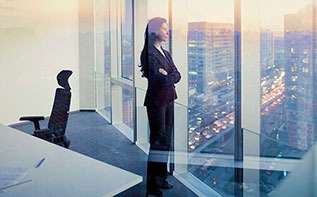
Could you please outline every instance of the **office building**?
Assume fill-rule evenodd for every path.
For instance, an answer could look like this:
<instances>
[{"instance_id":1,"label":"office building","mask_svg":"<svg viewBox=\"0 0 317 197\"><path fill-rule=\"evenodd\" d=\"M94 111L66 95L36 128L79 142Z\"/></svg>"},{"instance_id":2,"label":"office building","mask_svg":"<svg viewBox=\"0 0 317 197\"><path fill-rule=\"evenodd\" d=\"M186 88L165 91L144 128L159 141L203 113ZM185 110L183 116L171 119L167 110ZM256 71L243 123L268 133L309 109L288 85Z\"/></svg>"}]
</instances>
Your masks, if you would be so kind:
<instances>
[{"instance_id":1,"label":"office building","mask_svg":"<svg viewBox=\"0 0 317 197\"><path fill-rule=\"evenodd\" d=\"M19 117L25 115L40 115L49 116L56 86L56 75L62 68L74 71L70 81L72 89L71 117L77 117L82 126L81 133L91 144L85 148L91 148L96 155L91 156L104 162L121 161L117 166L131 170L146 178L146 170L135 166L146 166L149 145L148 141L149 133L146 110L143 103L148 81L140 76L140 53L143 47L145 26L150 18L160 16L167 19L170 32L168 42L162 46L171 53L174 61L182 76L181 80L176 86L178 98L175 102L174 151L170 158L170 169L173 173L172 181L179 184L171 190L163 191L164 196L178 195L181 189L186 195L209 196L283 196L288 192L298 196L316 196L314 176L307 176L316 168L315 159L308 156L314 147L316 136L316 83L316 12L310 1L301 1L282 3L272 0L242 4L238 1L170 0L102 0L88 1L69 0L37 1L2 1L0 23L0 88L2 95L0 106L0 123L14 127L22 126ZM138 196L145 194L145 179L142 183L123 194ZM71 150L85 153L79 142L70 146ZM78 116L82 111L95 114L82 119ZM74 143L80 137L78 133L69 136ZM111 159L105 156L104 150L110 150ZM105 131L109 129L118 135L110 135ZM108 125L103 129L102 121L106 121ZM120 160L123 154L129 160ZM69 129L77 128L74 122ZM305 170L298 173L298 166ZM123 137L128 143L120 143ZM129 154L136 150L140 150L137 154ZM123 144L129 147L120 149ZM300 181L294 184L293 178Z\"/></svg>"},{"instance_id":2,"label":"office building","mask_svg":"<svg viewBox=\"0 0 317 197\"><path fill-rule=\"evenodd\" d=\"M316 122L313 115L315 111L313 107L313 100L315 100L313 94L315 87L313 85L316 79L313 75L314 65L314 51L316 46L313 43L315 34L312 30L314 29L312 23L305 20L305 17L311 13L312 7L306 7L303 11L293 14L285 15L285 29L284 33L285 59L285 73L286 75L285 80L286 112L286 126L285 130L289 132L289 141L290 145L299 149L307 151L315 142L316 138L316 134L313 132L313 126Z\"/></svg>"}]
</instances>

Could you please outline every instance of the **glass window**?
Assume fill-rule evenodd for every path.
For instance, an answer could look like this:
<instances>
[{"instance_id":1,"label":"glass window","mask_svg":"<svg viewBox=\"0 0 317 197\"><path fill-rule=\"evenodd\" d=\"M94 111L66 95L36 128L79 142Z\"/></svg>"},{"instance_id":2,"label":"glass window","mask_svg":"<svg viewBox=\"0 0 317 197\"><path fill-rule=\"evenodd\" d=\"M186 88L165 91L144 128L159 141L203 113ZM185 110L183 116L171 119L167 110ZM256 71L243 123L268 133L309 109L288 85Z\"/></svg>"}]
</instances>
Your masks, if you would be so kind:
<instances>
[{"instance_id":1,"label":"glass window","mask_svg":"<svg viewBox=\"0 0 317 197\"><path fill-rule=\"evenodd\" d=\"M123 123L131 129L134 129L134 123L134 105L133 100L134 102L133 92L130 91L126 89L123 89L122 98L122 111Z\"/></svg>"},{"instance_id":2,"label":"glass window","mask_svg":"<svg viewBox=\"0 0 317 197\"><path fill-rule=\"evenodd\" d=\"M110 67L111 63L110 42L110 12L109 7L110 9L109 0L106 0L105 3L106 10L105 13L105 18L104 45L104 71L105 69L104 78L104 93L105 97L104 104L104 110L108 119L110 119L111 115L111 91L110 93L111 87L111 81L110 83L111 76L111 72Z\"/></svg>"},{"instance_id":3,"label":"glass window","mask_svg":"<svg viewBox=\"0 0 317 197\"><path fill-rule=\"evenodd\" d=\"M312 72L314 64L313 60L314 50L313 42L315 34L312 32L313 28L313 12L312 1L308 0L277 1L271 0L263 0L261 7L261 50L260 62L261 72L261 134L270 138L261 141L261 155L272 157L301 158L306 151L313 145L316 139L316 135L313 131L314 119L314 109L312 106L315 99L313 95L314 85L314 76ZM272 9L272 7L277 7L280 9Z\"/></svg>"},{"instance_id":4,"label":"glass window","mask_svg":"<svg viewBox=\"0 0 317 197\"><path fill-rule=\"evenodd\" d=\"M234 115L235 105L234 95L235 89L234 56L234 0L221 1L211 0L188 0L189 5L188 43L188 150L193 157L189 156L189 162L188 171L221 194L226 196L233 190L232 185L224 183L230 183L234 172L234 168L220 167L218 166L221 161L215 158L213 154L226 155L233 155L234 133ZM197 161L196 155L203 155L203 160Z\"/></svg>"},{"instance_id":5,"label":"glass window","mask_svg":"<svg viewBox=\"0 0 317 197\"><path fill-rule=\"evenodd\" d=\"M182 122L181 127L175 125L175 143L182 146L175 146L175 165L182 164L175 167L177 173L189 173L190 180L192 176L199 180L199 189L214 190L223 196L235 196L236 189L241 187L245 196L268 196L289 173L290 165L284 165L284 158L301 158L312 145L316 138L315 132L317 115L315 99L317 83L315 63L316 44L314 18L310 0L274 1L259 0L259 1L248 0L243 3L242 11L249 10L253 11L242 13L242 18L235 18L234 10L239 1L231 0L220 1L212 0L162 1L147 0L147 17L161 16L159 6L164 7L171 18L169 19L172 39L171 46L174 60L177 66L181 59L187 59L186 63L181 64L180 68L188 67L188 72L182 72L182 82L176 86L179 93L187 90L188 100L184 101L183 97L179 97L175 106L175 122ZM241 162L244 166L235 169L234 155L238 152L235 132L237 123L241 117L234 117L238 110L237 105L244 114L243 143L243 159L247 158L249 162ZM239 74L243 75L242 91L234 89L240 86L235 69L237 58L243 62L243 70L238 70ZM235 39L238 33L245 40L238 44L242 54L235 53ZM242 32L235 32L235 21L242 23ZM235 93L241 94L243 106L238 106ZM168 5L174 5L170 9L174 13L168 13ZM187 47L178 47L180 43L187 43ZM188 3L185 8L178 5L181 3ZM180 28L188 25L187 32ZM182 158L185 148L186 162ZM188 10L188 17L179 17L187 14ZM183 80L186 85L181 87ZM236 175L242 172L242 176ZM189 180L190 184L195 181ZM249 84L245 82L256 82ZM181 132L187 130L186 134Z\"/></svg>"},{"instance_id":6,"label":"glass window","mask_svg":"<svg viewBox=\"0 0 317 197\"><path fill-rule=\"evenodd\" d=\"M111 61L110 52L110 15L109 0L104 1L100 0L95 1L95 40L96 38L95 47L96 51L95 60L95 65L96 65L95 69L96 83L95 82L96 88L96 95L97 111L102 115L109 121L111 121L111 105L110 82L110 59Z\"/></svg>"},{"instance_id":7,"label":"glass window","mask_svg":"<svg viewBox=\"0 0 317 197\"><path fill-rule=\"evenodd\" d=\"M121 26L122 30L121 40L122 46L121 56L122 72L122 77L133 81L134 60L133 56L134 58L133 48L134 50L133 43L133 1L131 0L123 0L122 3L122 9L121 16L122 22Z\"/></svg>"}]
</instances>

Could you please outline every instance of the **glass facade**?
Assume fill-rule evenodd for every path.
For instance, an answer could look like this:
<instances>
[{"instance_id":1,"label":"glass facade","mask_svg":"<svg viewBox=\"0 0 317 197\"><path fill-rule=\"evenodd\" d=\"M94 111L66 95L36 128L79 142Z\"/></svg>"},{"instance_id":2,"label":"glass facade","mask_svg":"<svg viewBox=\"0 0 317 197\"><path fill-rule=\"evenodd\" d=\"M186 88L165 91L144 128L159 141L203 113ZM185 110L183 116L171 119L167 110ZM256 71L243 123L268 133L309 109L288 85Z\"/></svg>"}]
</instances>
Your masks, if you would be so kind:
<instances>
[{"instance_id":1,"label":"glass facade","mask_svg":"<svg viewBox=\"0 0 317 197\"><path fill-rule=\"evenodd\" d=\"M134 56L133 45L133 0L123 0L122 2L122 6L121 19L122 17L121 27L122 31L121 36L121 55L122 73L122 77L130 80L134 80L133 79L134 59L133 54Z\"/></svg>"},{"instance_id":2,"label":"glass facade","mask_svg":"<svg viewBox=\"0 0 317 197\"><path fill-rule=\"evenodd\" d=\"M316 47L313 43L315 39L313 20L314 20L312 1L292 1L285 5L275 13L276 17L274 22L269 22L271 17L268 11L271 7L278 6L275 1L266 2L262 4L268 4L272 6L263 6L261 29L261 65L261 134L278 141L273 145L264 141L261 145L261 155L266 156L277 156L289 158L301 158L306 151L316 142L316 135L313 131L314 124L314 110L313 106L314 94L314 77L313 73L314 65L314 51ZM276 143L283 143L288 146L277 147ZM290 151L289 147L294 150ZM292 6L296 3L296 7Z\"/></svg>"},{"instance_id":3,"label":"glass facade","mask_svg":"<svg viewBox=\"0 0 317 197\"><path fill-rule=\"evenodd\" d=\"M285 1L247 1L239 8L241 2L237 0L218 1L214 0L190 0L186 1L170 0L159 1L123 0L119 3L109 0L109 7L117 9L118 13L111 9L107 9L104 35L105 87L109 87L99 92L105 95L105 109L111 111L115 124L123 124L130 128L138 145L147 143L148 132L146 112L143 103L146 81L139 79L137 63L143 44L143 34L147 20L155 16L161 16L169 20L170 40L162 47L170 51L178 68L182 71L182 79L176 88L180 95L187 95L186 100L182 97L175 101L175 159L170 161L175 163L175 172L181 176L186 173L197 181L189 181L192 188L203 185L206 191L213 191L222 196L239 196L241 190L245 196L268 196L291 172L291 167L279 167L289 161L300 160L316 141L316 84L315 55L316 51L316 29L313 2L300 0ZM239 18L235 12L248 9L260 10L260 12L247 12ZM243 138L239 135L237 124L242 119ZM240 33L248 41L240 43L236 36ZM243 152L242 160L248 162L237 161L238 151ZM243 139L243 146L237 146L237 138ZM237 31L237 23L243 23L241 32ZM179 23L186 26L186 32L180 30ZM122 43L115 50L111 43ZM242 117L236 117L237 111L242 109ZM242 99L242 104L236 100L238 94ZM184 44L186 49L179 48L180 42ZM109 89L111 84L115 86L120 88ZM114 26L122 31L111 30ZM239 72L244 76L241 83ZM236 67L239 60L242 68ZM240 92L236 87L245 89ZM271 12L272 7L279 8ZM116 27L116 20L121 22ZM145 11L141 19L141 11ZM186 60L184 65L178 64ZM249 80L256 84L248 84ZM242 55L238 52L242 49Z\"/></svg>"},{"instance_id":4,"label":"glass facade","mask_svg":"<svg viewBox=\"0 0 317 197\"><path fill-rule=\"evenodd\" d=\"M233 157L234 152L235 102L234 96L235 90L234 55L234 1L227 1L223 2L215 1L189 1L188 32L188 96L188 150L194 158L189 157L189 162L188 171L207 185L215 190L222 195L229 195L234 193L234 168L229 167L224 163L223 167L217 166L224 161L220 159L220 155L229 159ZM204 7L212 10L202 16L199 11ZM198 164L194 161L197 155L201 155L203 161ZM221 13L215 11L222 10Z\"/></svg>"}]
</instances>

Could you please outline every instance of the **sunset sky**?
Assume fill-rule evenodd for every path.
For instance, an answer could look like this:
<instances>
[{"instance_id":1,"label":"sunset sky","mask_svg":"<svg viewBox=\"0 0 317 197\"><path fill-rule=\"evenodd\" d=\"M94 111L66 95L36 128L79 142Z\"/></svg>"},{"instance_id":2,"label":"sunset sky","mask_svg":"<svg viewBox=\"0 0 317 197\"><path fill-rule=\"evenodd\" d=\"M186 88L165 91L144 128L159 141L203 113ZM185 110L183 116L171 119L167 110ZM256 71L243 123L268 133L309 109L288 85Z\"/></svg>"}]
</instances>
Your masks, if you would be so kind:
<instances>
[{"instance_id":1,"label":"sunset sky","mask_svg":"<svg viewBox=\"0 0 317 197\"><path fill-rule=\"evenodd\" d=\"M60 0L53 0L55 1L47 0L0 0L0 28L17 28L15 27L31 28L45 25L50 26L51 23L58 21L62 23L67 23L69 19L73 20L74 12L78 12L77 7L74 7L74 1L78 0L66 0L68 1Z\"/></svg>"},{"instance_id":2,"label":"sunset sky","mask_svg":"<svg viewBox=\"0 0 317 197\"><path fill-rule=\"evenodd\" d=\"M54 23L54 21L62 21L67 22L67 17L73 15L77 8L71 8L68 6L73 6L75 0L53 0L0 0L0 28L23 26L24 27L31 26L31 27L39 23L42 24L47 23ZM188 0L188 21L201 21L224 22L233 23L234 0ZM285 14L297 13L301 9L312 2L312 0L260 0L259 4L260 8L251 8L256 12L260 11L261 21L261 26L276 30L277 31L282 31L283 25L283 19ZM148 0L148 2L156 6L148 8L151 14L162 13L166 16L168 12L167 10L168 0ZM251 0L242 0L242 6L248 6L248 4L244 5L243 3ZM158 3L162 5L161 7L157 7ZM33 11L37 9L37 13ZM56 13L60 13L60 15L56 15Z\"/></svg>"},{"instance_id":3,"label":"sunset sky","mask_svg":"<svg viewBox=\"0 0 317 197\"><path fill-rule=\"evenodd\" d=\"M250 8L255 12L255 15L258 11L260 14L260 19L261 27L265 27L277 31L283 31L283 22L285 14L295 14L301 9L312 3L313 0L259 0L258 3L259 7ZM222 22L226 22L233 23L234 11L234 0L188 0L189 6L189 21L201 21ZM244 2L251 1L256 1L254 0L242 0L241 6L249 6L248 4L244 4Z\"/></svg>"}]
</instances>

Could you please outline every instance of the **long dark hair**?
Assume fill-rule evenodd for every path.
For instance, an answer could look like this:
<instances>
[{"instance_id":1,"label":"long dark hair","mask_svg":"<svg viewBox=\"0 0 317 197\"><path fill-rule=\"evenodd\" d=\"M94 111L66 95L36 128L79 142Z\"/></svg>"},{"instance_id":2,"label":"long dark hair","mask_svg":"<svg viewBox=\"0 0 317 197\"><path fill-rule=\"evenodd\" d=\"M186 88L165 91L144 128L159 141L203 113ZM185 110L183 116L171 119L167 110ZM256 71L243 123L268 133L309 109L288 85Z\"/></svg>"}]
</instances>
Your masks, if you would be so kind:
<instances>
[{"instance_id":1,"label":"long dark hair","mask_svg":"<svg viewBox=\"0 0 317 197\"><path fill-rule=\"evenodd\" d=\"M144 35L145 38L143 50L142 50L140 58L141 64L138 66L142 68L140 70L142 73L142 77L148 77L148 54L149 48L154 46L154 43L158 37L157 36L155 33L156 32L161 28L162 24L167 22L168 21L164 18L159 17L155 17L151 19L150 19L148 23L147 24Z\"/></svg>"}]
</instances>

